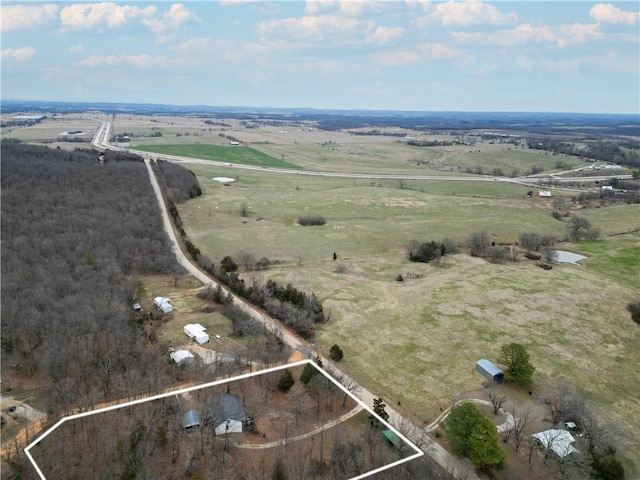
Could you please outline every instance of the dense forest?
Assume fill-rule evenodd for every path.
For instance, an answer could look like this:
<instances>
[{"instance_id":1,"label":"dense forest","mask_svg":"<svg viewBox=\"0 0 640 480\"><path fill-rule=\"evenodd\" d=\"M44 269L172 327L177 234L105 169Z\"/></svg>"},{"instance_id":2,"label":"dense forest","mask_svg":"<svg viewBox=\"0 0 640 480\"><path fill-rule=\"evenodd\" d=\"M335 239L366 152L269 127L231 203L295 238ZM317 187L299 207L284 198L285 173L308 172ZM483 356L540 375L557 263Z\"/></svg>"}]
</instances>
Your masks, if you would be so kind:
<instances>
[{"instance_id":1,"label":"dense forest","mask_svg":"<svg viewBox=\"0 0 640 480\"><path fill-rule=\"evenodd\" d=\"M166 272L176 266L162 226L160 212L149 181L145 164L135 155L87 150L68 151L2 141L1 187L2 269L2 367L3 391L11 390L11 383L32 379L34 384L45 386L44 402L53 414L62 414L77 406L89 407L104 401L146 391L154 391L168 384L167 364L156 345L149 344L132 310L133 280L136 275Z\"/></svg>"}]
</instances>

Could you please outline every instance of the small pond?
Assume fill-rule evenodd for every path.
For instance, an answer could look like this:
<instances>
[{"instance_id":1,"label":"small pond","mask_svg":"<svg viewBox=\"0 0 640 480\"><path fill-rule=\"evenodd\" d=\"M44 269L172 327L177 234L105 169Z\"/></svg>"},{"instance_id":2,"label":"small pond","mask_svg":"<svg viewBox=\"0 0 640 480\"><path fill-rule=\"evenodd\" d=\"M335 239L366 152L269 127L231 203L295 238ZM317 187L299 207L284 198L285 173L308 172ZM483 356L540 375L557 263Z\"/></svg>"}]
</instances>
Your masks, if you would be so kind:
<instances>
[{"instance_id":1,"label":"small pond","mask_svg":"<svg viewBox=\"0 0 640 480\"><path fill-rule=\"evenodd\" d=\"M567 251L557 250L557 257L556 261L562 263L578 264L578 262L588 257L582 255Z\"/></svg>"}]
</instances>

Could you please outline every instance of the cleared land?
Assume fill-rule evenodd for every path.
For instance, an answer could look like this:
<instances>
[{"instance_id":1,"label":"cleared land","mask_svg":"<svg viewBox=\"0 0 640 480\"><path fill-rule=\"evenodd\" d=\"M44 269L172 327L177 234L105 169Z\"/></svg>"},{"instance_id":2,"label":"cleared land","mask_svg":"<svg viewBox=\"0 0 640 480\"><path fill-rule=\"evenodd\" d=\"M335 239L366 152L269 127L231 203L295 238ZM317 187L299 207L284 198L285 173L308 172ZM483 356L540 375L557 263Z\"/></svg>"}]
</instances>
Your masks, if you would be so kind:
<instances>
[{"instance_id":1,"label":"cleared land","mask_svg":"<svg viewBox=\"0 0 640 480\"><path fill-rule=\"evenodd\" d=\"M155 153L170 155L176 155L233 163L237 163L269 167L292 169L299 168L294 165L272 157L252 148L237 146L230 146L226 147L211 145L185 145L178 144L174 145L160 145L140 147L134 147L135 150L142 150Z\"/></svg>"},{"instance_id":2,"label":"cleared land","mask_svg":"<svg viewBox=\"0 0 640 480\"><path fill-rule=\"evenodd\" d=\"M582 266L558 265L546 272L520 256L516 263L493 264L463 254L447 257L441 266L408 263L405 248L410 240L429 241L450 237L462 244L472 231L486 230L496 242L514 242L523 231L565 236L565 224L551 218L552 200L525 197L530 187L493 182L449 182L356 180L256 173L226 168L186 165L197 173L205 195L178 207L188 234L201 250L217 262L225 255L237 256L243 250L257 259L265 255L275 263L265 272L242 272L247 279L254 276L275 278L317 293L332 319L315 336L316 347L325 353L336 342L345 351L344 368L395 408L418 421L430 423L455 394L462 398L482 389L482 378L474 372L473 365L479 357L496 358L501 344L514 340L526 346L537 369L533 391L543 397L553 381L564 380L584 389L603 419L620 425L628 442L622 450L629 479L640 472L633 452L640 450L640 371L640 332L625 307L639 292L640 258L640 235L621 235L594 242L563 244L560 248L588 255ZM532 167L543 166L545 173L555 171L558 159L578 168L577 160L503 145L491 145L421 148L389 136L361 136L314 130L303 125L247 127L235 120L223 120L224 125L206 125L203 119L175 117L142 117L117 115L114 132L139 132L132 145L185 144L228 145L220 133L236 137L271 157L307 169L342 172L449 174L481 166L485 175L500 167L508 176L515 167L523 174ZM636 204L575 211L608 235L640 229L640 218ZM321 227L300 227L295 222L302 215L323 215L328 223ZM226 187L211 179L215 176L237 177L238 182ZM249 217L239 215L243 202L249 207ZM407 279L402 285L394 282L399 272ZM554 196L572 193L553 189ZM148 136L161 130L163 137ZM335 251L339 260L330 260Z\"/></svg>"},{"instance_id":3,"label":"cleared land","mask_svg":"<svg viewBox=\"0 0 640 480\"><path fill-rule=\"evenodd\" d=\"M597 242L566 244L559 247L589 255L583 266L557 265L547 272L524 258L496 265L464 254L447 257L442 266L408 263L405 248L410 240L440 240L450 236L462 244L472 231L487 230L496 242L515 242L523 231L566 236L565 224L550 217L552 200L525 197L529 187L489 183L409 182L402 188L398 181L381 182L240 173L239 182L227 188L210 180L215 175L234 175L231 170L194 166L205 195L179 207L190 238L215 260L244 251L258 258L265 256L278 263L264 273L245 272L247 279L255 275L275 278L318 293L332 320L316 334L316 346L325 353L336 342L345 350L344 366L348 371L397 409L426 424L433 420L437 407L482 386L482 378L473 371L474 362L481 357L496 359L501 345L514 340L526 346L537 369L534 393L544 397L554 381L563 380L583 388L605 421L613 421L625 431L627 454L640 448L640 410L636 400L640 395L640 376L636 367L640 358L640 333L624 307L637 295L640 266L639 234L618 236ZM586 217L606 235L640 228L636 205L620 206L572 212ZM295 220L302 215L323 215L328 223L321 227L299 227ZM240 204L248 204L250 217L240 217ZM393 282L400 272L407 280L402 285ZM332 252L338 252L338 261L331 260Z\"/></svg>"}]
</instances>

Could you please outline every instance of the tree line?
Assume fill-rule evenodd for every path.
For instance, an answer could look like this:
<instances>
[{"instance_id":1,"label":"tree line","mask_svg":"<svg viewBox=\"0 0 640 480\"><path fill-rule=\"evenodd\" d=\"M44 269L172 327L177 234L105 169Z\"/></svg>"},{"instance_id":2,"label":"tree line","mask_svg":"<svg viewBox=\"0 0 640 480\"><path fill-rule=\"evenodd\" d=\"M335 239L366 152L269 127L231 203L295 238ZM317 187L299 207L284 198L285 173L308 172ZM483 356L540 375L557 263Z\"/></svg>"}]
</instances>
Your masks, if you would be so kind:
<instances>
[{"instance_id":1,"label":"tree line","mask_svg":"<svg viewBox=\"0 0 640 480\"><path fill-rule=\"evenodd\" d=\"M560 141L552 138L540 139L529 138L527 141L529 148L550 151L555 153L576 156L583 156L606 162L621 164L636 168L640 167L640 147L637 142L624 142L622 143L609 140L598 140L588 143L587 147L580 147L570 142Z\"/></svg>"},{"instance_id":2,"label":"tree line","mask_svg":"<svg viewBox=\"0 0 640 480\"><path fill-rule=\"evenodd\" d=\"M225 256L217 265L196 246L188 237L184 229L176 203L187 200L191 192L201 191L196 177L190 171L178 165L171 164L171 175L163 175L161 186L165 192L171 193L165 198L169 214L177 228L188 254L203 270L232 291L262 309L304 338L310 338L314 335L315 324L327 322L321 302L314 293L308 293L300 291L290 284L283 286L270 279L263 285L256 279L248 286L239 274L237 262L230 256ZM172 174L179 169L187 170L188 173ZM158 162L157 169L164 162Z\"/></svg>"}]
</instances>

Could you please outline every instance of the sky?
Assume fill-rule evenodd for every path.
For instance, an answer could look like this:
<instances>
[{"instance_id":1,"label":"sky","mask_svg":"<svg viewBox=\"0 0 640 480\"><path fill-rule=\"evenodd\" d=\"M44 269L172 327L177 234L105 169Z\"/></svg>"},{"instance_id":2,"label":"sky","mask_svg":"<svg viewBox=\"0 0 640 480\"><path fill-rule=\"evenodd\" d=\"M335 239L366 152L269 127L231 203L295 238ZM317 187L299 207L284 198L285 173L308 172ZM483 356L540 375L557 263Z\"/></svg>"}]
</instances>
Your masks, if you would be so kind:
<instances>
[{"instance_id":1,"label":"sky","mask_svg":"<svg viewBox=\"0 0 640 480\"><path fill-rule=\"evenodd\" d=\"M5 100L148 103L190 105L382 110L616 113L640 113L640 64L639 2L539 1L512 0L499 2L406 0L384 1L332 0L282 1L171 1L43 2L2 0L0 8L1 32L1 98Z\"/></svg>"}]
</instances>

